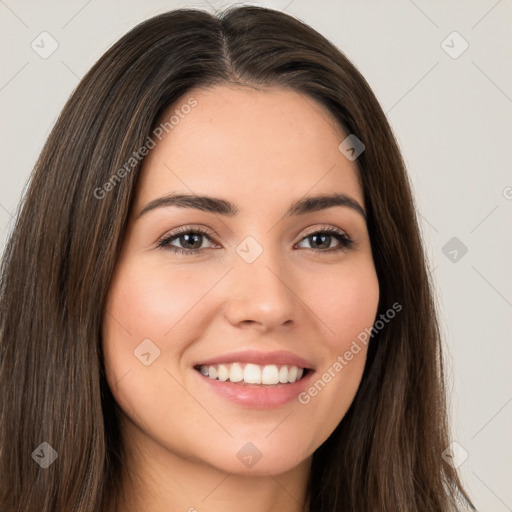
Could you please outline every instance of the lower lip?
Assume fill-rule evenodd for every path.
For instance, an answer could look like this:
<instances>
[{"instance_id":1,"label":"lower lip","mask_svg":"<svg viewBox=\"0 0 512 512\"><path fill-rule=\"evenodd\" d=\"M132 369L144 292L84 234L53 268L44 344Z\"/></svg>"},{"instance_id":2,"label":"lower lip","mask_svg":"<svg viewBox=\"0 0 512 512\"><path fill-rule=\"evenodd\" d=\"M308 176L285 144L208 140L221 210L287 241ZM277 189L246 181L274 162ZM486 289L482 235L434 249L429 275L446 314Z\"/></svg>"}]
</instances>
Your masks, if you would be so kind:
<instances>
[{"instance_id":1,"label":"lower lip","mask_svg":"<svg viewBox=\"0 0 512 512\"><path fill-rule=\"evenodd\" d=\"M238 404L255 409L273 409L284 405L294 400L302 392L307 388L314 372L310 369L299 381L292 383L272 385L259 385L235 383L228 381L222 381L205 376L198 371L194 369L199 378L214 391L223 397Z\"/></svg>"}]
</instances>

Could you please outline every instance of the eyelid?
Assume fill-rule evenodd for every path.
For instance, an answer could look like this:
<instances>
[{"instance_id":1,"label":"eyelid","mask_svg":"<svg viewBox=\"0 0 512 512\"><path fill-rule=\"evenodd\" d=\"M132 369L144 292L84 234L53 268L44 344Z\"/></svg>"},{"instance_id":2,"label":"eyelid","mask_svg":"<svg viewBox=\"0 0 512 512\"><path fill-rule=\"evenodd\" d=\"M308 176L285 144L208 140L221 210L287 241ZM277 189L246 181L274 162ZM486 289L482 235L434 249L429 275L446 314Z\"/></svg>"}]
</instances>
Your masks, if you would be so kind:
<instances>
[{"instance_id":1,"label":"eyelid","mask_svg":"<svg viewBox=\"0 0 512 512\"><path fill-rule=\"evenodd\" d=\"M333 231L340 234L340 235L344 235L348 238L350 238L347 232L335 226L331 225L322 225L318 226L318 225L306 229L306 230L302 235L300 240L299 241L308 236L319 232L329 231Z\"/></svg>"},{"instance_id":2,"label":"eyelid","mask_svg":"<svg viewBox=\"0 0 512 512\"><path fill-rule=\"evenodd\" d=\"M178 234L192 232L199 232L204 234L213 235L220 237L220 235L213 229L201 226L191 225L186 225L175 229L167 233L163 238L170 236L174 236Z\"/></svg>"},{"instance_id":3,"label":"eyelid","mask_svg":"<svg viewBox=\"0 0 512 512\"><path fill-rule=\"evenodd\" d=\"M162 237L159 238L156 245L159 246L163 245L163 243L184 233L188 233L192 232L200 234L207 237L211 239L213 237L220 238L220 236L215 230L201 226L189 225L185 225L165 233Z\"/></svg>"}]
</instances>

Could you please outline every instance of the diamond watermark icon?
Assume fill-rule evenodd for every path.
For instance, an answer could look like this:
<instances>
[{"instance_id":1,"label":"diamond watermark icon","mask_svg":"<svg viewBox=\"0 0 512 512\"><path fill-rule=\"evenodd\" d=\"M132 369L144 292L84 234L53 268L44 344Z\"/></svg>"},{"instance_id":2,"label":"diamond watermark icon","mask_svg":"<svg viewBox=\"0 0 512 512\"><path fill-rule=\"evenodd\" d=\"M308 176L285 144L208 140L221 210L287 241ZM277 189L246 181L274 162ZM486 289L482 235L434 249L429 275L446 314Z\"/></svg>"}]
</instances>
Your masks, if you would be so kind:
<instances>
[{"instance_id":1,"label":"diamond watermark icon","mask_svg":"<svg viewBox=\"0 0 512 512\"><path fill-rule=\"evenodd\" d=\"M145 339L138 345L134 351L134 356L146 366L151 365L159 356L161 352L159 348L149 339Z\"/></svg>"},{"instance_id":2,"label":"diamond watermark icon","mask_svg":"<svg viewBox=\"0 0 512 512\"><path fill-rule=\"evenodd\" d=\"M236 251L238 255L248 263L252 263L262 254L263 250L262 246L251 236L247 236L236 248Z\"/></svg>"},{"instance_id":3,"label":"diamond watermark icon","mask_svg":"<svg viewBox=\"0 0 512 512\"><path fill-rule=\"evenodd\" d=\"M452 31L441 43L441 48L453 59L457 59L466 51L469 46L468 42L464 39L462 35L456 31Z\"/></svg>"},{"instance_id":4,"label":"diamond watermark icon","mask_svg":"<svg viewBox=\"0 0 512 512\"><path fill-rule=\"evenodd\" d=\"M456 263L462 259L468 251L467 247L460 239L456 237L452 237L442 248L442 252L448 259L454 263Z\"/></svg>"},{"instance_id":5,"label":"diamond watermark icon","mask_svg":"<svg viewBox=\"0 0 512 512\"><path fill-rule=\"evenodd\" d=\"M254 466L262 457L262 453L252 442L248 442L237 452L237 458L246 466L250 468Z\"/></svg>"},{"instance_id":6,"label":"diamond watermark icon","mask_svg":"<svg viewBox=\"0 0 512 512\"><path fill-rule=\"evenodd\" d=\"M44 469L48 468L58 457L58 454L49 443L43 442L33 451L31 455L35 462L36 462Z\"/></svg>"},{"instance_id":7,"label":"diamond watermark icon","mask_svg":"<svg viewBox=\"0 0 512 512\"><path fill-rule=\"evenodd\" d=\"M47 59L56 51L59 46L58 42L47 32L43 31L33 40L31 44L31 48L43 59Z\"/></svg>"},{"instance_id":8,"label":"diamond watermark icon","mask_svg":"<svg viewBox=\"0 0 512 512\"><path fill-rule=\"evenodd\" d=\"M462 465L468 458L469 454L460 444L454 441L442 452L442 458L450 465L455 469Z\"/></svg>"},{"instance_id":9,"label":"diamond watermark icon","mask_svg":"<svg viewBox=\"0 0 512 512\"><path fill-rule=\"evenodd\" d=\"M342 141L338 147L339 150L348 160L353 161L357 159L365 150L365 146L361 140L354 134L350 134L349 136Z\"/></svg>"}]
</instances>

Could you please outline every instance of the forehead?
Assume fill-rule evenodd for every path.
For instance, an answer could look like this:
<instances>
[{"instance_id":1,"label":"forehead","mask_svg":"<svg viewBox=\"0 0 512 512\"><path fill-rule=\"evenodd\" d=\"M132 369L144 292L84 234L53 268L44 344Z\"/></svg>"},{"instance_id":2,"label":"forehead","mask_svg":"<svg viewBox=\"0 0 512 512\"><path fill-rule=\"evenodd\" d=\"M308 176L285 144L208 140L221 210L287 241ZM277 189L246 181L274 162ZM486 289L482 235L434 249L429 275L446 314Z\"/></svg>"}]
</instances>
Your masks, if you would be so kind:
<instances>
[{"instance_id":1,"label":"forehead","mask_svg":"<svg viewBox=\"0 0 512 512\"><path fill-rule=\"evenodd\" d=\"M326 108L312 98L291 89L279 88L256 90L250 88L220 85L216 87L192 89L161 116L161 126L173 117L161 139L145 158L138 186L137 203L146 202L164 193L175 191L202 193L225 197L238 205L240 209L261 206L261 202L278 201L301 197L306 194L338 191L349 194L363 203L363 197L356 163L349 161L337 148L346 136L338 122Z\"/></svg>"}]
</instances>

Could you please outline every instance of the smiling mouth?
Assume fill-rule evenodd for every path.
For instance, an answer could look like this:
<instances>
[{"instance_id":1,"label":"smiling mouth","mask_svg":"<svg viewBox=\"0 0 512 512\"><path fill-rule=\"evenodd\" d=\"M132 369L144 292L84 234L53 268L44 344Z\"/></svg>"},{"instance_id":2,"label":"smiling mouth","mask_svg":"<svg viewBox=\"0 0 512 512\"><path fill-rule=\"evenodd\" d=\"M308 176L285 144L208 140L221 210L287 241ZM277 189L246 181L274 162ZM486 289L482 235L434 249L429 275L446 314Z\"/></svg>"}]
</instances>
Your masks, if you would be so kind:
<instances>
[{"instance_id":1,"label":"smiling mouth","mask_svg":"<svg viewBox=\"0 0 512 512\"><path fill-rule=\"evenodd\" d=\"M294 383L305 377L311 370L291 365L258 365L249 363L245 364L241 363L233 363L229 364L198 365L193 368L206 377L223 382L229 382L241 384L269 386Z\"/></svg>"}]
</instances>

